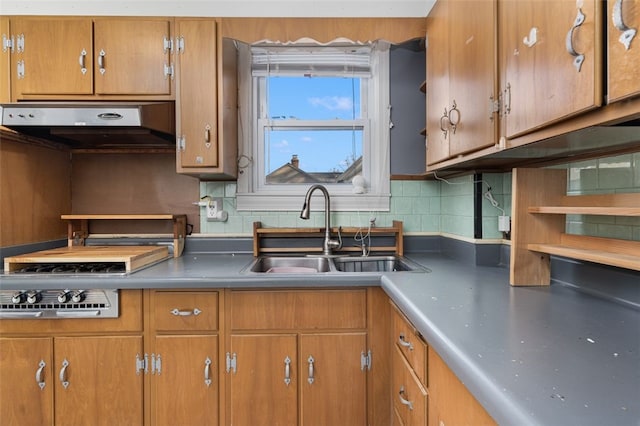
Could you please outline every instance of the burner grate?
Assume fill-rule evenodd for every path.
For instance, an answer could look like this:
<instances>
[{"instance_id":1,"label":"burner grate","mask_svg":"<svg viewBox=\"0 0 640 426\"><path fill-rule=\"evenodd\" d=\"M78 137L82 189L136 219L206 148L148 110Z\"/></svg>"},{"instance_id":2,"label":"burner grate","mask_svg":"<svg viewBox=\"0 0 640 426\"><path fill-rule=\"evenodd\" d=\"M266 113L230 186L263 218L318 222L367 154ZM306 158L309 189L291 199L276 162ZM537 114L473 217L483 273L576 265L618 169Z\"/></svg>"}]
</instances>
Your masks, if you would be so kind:
<instances>
[{"instance_id":1,"label":"burner grate","mask_svg":"<svg viewBox=\"0 0 640 426\"><path fill-rule=\"evenodd\" d=\"M126 265L122 262L110 263L84 262L82 263L61 263L29 264L19 269L13 271L13 273L22 274L77 274L100 273L126 273Z\"/></svg>"}]
</instances>

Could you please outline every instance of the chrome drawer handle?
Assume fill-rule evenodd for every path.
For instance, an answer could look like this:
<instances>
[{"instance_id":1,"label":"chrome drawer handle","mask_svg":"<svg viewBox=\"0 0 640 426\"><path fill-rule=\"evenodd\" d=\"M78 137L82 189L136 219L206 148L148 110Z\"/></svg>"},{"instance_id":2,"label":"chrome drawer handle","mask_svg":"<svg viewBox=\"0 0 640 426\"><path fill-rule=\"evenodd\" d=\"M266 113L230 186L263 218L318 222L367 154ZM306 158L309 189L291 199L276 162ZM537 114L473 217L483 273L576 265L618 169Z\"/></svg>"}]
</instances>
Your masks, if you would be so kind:
<instances>
[{"instance_id":1,"label":"chrome drawer handle","mask_svg":"<svg viewBox=\"0 0 640 426\"><path fill-rule=\"evenodd\" d=\"M400 334L398 343L402 346L406 347L410 350L408 351L413 351L414 347L413 347L412 343L406 340L404 334Z\"/></svg>"},{"instance_id":2,"label":"chrome drawer handle","mask_svg":"<svg viewBox=\"0 0 640 426\"><path fill-rule=\"evenodd\" d=\"M287 356L284 361L285 365L285 374L284 383L288 386L291 382L290 368L291 360L289 356Z\"/></svg>"},{"instance_id":3,"label":"chrome drawer handle","mask_svg":"<svg viewBox=\"0 0 640 426\"><path fill-rule=\"evenodd\" d=\"M401 386L399 392L399 396L400 402L404 405L408 406L409 410L413 410L413 404L412 402L408 400L403 398L403 396L405 393L405 391L404 386Z\"/></svg>"},{"instance_id":4,"label":"chrome drawer handle","mask_svg":"<svg viewBox=\"0 0 640 426\"><path fill-rule=\"evenodd\" d=\"M193 315L195 316L199 315L202 311L197 308L195 308L192 310L180 310L177 308L175 308L169 312L175 316L189 316Z\"/></svg>"}]
</instances>

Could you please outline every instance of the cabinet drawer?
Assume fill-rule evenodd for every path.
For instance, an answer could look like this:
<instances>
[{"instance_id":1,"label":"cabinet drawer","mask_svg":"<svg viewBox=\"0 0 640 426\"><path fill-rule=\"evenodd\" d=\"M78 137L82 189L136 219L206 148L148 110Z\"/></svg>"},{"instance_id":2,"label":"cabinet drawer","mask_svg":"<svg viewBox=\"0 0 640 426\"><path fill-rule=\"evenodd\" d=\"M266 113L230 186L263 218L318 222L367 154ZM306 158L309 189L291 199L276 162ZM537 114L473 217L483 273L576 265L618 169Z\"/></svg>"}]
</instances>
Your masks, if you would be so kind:
<instances>
[{"instance_id":1,"label":"cabinet drawer","mask_svg":"<svg viewBox=\"0 0 640 426\"><path fill-rule=\"evenodd\" d=\"M285 329L309 330L318 329L366 329L366 290L361 288L356 290L290 290L266 291L262 290L240 291L232 291L229 303L231 310L230 321L232 330L262 330Z\"/></svg>"},{"instance_id":2,"label":"cabinet drawer","mask_svg":"<svg viewBox=\"0 0 640 426\"><path fill-rule=\"evenodd\" d=\"M426 390L420 383L398 347L395 347L392 354L393 364L393 385L392 392L393 406L403 425L407 426L416 425L422 426L426 424L427 416L427 394Z\"/></svg>"},{"instance_id":3,"label":"cabinet drawer","mask_svg":"<svg viewBox=\"0 0 640 426\"><path fill-rule=\"evenodd\" d=\"M395 345L403 353L412 369L414 370L416 375L423 385L427 385L427 346L418 332L398 310L394 305L393 316L393 337Z\"/></svg>"},{"instance_id":4,"label":"cabinet drawer","mask_svg":"<svg viewBox=\"0 0 640 426\"><path fill-rule=\"evenodd\" d=\"M157 291L152 293L152 310L153 326L155 330L204 330L209 331L218 329L218 292L204 291Z\"/></svg>"}]
</instances>

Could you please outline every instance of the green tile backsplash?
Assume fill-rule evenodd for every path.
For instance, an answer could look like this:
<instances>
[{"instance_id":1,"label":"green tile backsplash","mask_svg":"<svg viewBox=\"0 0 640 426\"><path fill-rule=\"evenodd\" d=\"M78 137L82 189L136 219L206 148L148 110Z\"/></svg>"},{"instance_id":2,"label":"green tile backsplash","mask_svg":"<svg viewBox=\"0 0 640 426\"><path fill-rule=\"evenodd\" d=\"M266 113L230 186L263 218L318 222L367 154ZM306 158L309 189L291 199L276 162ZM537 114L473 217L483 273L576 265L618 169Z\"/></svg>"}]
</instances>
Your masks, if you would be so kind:
<instances>
[{"instance_id":1,"label":"green tile backsplash","mask_svg":"<svg viewBox=\"0 0 640 426\"><path fill-rule=\"evenodd\" d=\"M629 192L640 193L640 153L635 153L568 164L568 193L573 195L582 194L608 193L613 192L622 193ZM568 215L566 228L568 233L633 240L640 241L640 217L601 216L589 215Z\"/></svg>"},{"instance_id":2,"label":"green tile backsplash","mask_svg":"<svg viewBox=\"0 0 640 426\"><path fill-rule=\"evenodd\" d=\"M474 235L474 188L473 175L439 181L409 180L391 182L391 203L389 212L334 212L331 217L332 225L367 227L370 215L375 216L377 226L390 226L393 220L403 220L405 232L409 234L447 234L471 239ZM640 153L636 153L556 166L568 169L568 194L619 192L640 192ZM316 226L321 227L325 224L323 215L312 215L309 221L299 220L299 212L239 211L235 209L236 182L200 182L200 196L209 195L223 197L224 208L229 214L228 222L208 222L201 216L201 232L207 234L219 234L243 236L252 236L253 222L260 221L266 226L273 227ZM482 177L482 189L485 194L489 188L497 207L487 198L483 198L482 213L483 239L499 239L504 236L498 230L498 216L504 214L511 216L511 173L484 173ZM569 215L567 219L567 232L597 236L611 236L617 238L640 240L640 217L617 217Z\"/></svg>"}]
</instances>

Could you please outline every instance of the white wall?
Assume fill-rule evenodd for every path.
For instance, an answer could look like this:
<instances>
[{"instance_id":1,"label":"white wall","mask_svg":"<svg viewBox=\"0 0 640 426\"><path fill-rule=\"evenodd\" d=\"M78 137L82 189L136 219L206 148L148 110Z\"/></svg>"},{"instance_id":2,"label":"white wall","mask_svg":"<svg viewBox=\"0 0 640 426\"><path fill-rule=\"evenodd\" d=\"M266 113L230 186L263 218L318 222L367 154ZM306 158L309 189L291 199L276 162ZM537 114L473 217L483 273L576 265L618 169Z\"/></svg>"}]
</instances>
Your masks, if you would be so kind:
<instances>
[{"instance_id":1,"label":"white wall","mask_svg":"<svg viewBox=\"0 0 640 426\"><path fill-rule=\"evenodd\" d=\"M126 16L192 16L215 17L426 17L435 0L185 0L108 0L0 0L0 15L88 15L92 16L103 15Z\"/></svg>"}]
</instances>

